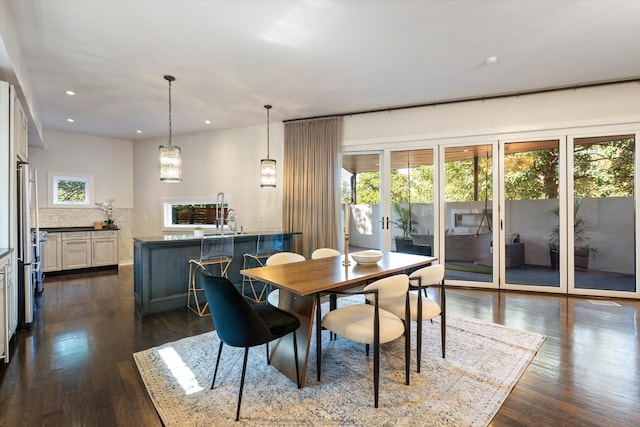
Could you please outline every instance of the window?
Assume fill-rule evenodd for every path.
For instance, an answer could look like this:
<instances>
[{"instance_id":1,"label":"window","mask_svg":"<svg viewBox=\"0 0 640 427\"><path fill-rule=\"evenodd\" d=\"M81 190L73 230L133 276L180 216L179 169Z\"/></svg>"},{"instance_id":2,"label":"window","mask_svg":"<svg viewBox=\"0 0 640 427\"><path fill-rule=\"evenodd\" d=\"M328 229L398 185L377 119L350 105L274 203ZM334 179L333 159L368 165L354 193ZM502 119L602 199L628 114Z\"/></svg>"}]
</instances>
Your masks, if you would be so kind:
<instances>
[{"instance_id":1,"label":"window","mask_svg":"<svg viewBox=\"0 0 640 427\"><path fill-rule=\"evenodd\" d=\"M88 207L92 204L93 188L93 177L89 175L65 174L57 173L49 173L49 207Z\"/></svg>"},{"instance_id":2,"label":"window","mask_svg":"<svg viewBox=\"0 0 640 427\"><path fill-rule=\"evenodd\" d=\"M170 228L191 228L198 226L205 228L216 228L220 226L229 227L229 222L228 214L229 210L227 202L205 199L203 200L172 200L163 202L163 221L165 229Z\"/></svg>"}]
</instances>

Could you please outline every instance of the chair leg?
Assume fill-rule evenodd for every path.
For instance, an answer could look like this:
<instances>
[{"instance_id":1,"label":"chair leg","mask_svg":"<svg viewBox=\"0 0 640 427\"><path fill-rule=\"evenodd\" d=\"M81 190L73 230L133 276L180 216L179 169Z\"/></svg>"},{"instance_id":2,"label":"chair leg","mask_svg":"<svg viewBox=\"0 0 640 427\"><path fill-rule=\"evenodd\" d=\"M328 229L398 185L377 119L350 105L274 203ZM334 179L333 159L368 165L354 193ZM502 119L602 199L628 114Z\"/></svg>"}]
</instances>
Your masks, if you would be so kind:
<instances>
[{"instance_id":1,"label":"chair leg","mask_svg":"<svg viewBox=\"0 0 640 427\"><path fill-rule=\"evenodd\" d=\"M237 409L235 421L238 421L239 419L240 410L243 390L245 376L248 357L249 350L249 346L245 348L243 367L238 400Z\"/></svg>"},{"instance_id":2,"label":"chair leg","mask_svg":"<svg viewBox=\"0 0 640 427\"><path fill-rule=\"evenodd\" d=\"M322 336L321 332L322 328L321 321L321 311L320 313L321 305L319 295L316 295L316 348L317 352L316 356L317 368L317 379L319 383L321 380L321 354Z\"/></svg>"},{"instance_id":3,"label":"chair leg","mask_svg":"<svg viewBox=\"0 0 640 427\"><path fill-rule=\"evenodd\" d=\"M378 409L379 386L379 342L375 339L374 346L374 407Z\"/></svg>"},{"instance_id":4,"label":"chair leg","mask_svg":"<svg viewBox=\"0 0 640 427\"><path fill-rule=\"evenodd\" d=\"M443 284L441 290L441 337L442 353L442 357L445 358L446 338L446 308L445 289Z\"/></svg>"},{"instance_id":5,"label":"chair leg","mask_svg":"<svg viewBox=\"0 0 640 427\"><path fill-rule=\"evenodd\" d=\"M330 294L330 311L337 309L337 295L335 294ZM336 340L338 335L330 331L330 340Z\"/></svg>"},{"instance_id":6,"label":"chair leg","mask_svg":"<svg viewBox=\"0 0 640 427\"><path fill-rule=\"evenodd\" d=\"M213 380L212 382L211 389L215 388L214 387L215 382L217 374L218 367L220 359L221 353L223 347L223 343L221 340L217 356L216 361L214 372Z\"/></svg>"},{"instance_id":7,"label":"chair leg","mask_svg":"<svg viewBox=\"0 0 640 427\"><path fill-rule=\"evenodd\" d=\"M404 322L405 324L405 332L404 336L405 342L405 384L408 385L410 384L410 356L411 348L410 350L411 342L411 324L409 308L409 302L407 298L407 307L406 316L409 320Z\"/></svg>"},{"instance_id":8,"label":"chair leg","mask_svg":"<svg viewBox=\"0 0 640 427\"><path fill-rule=\"evenodd\" d=\"M416 331L417 337L417 373L421 373L421 360L422 338L422 323L423 325L422 316L422 298L418 293L417 316L416 327L417 333Z\"/></svg>"},{"instance_id":9,"label":"chair leg","mask_svg":"<svg viewBox=\"0 0 640 427\"><path fill-rule=\"evenodd\" d=\"M267 364L270 365L270 355L269 348L269 344L267 341L266 346L266 356Z\"/></svg>"},{"instance_id":10,"label":"chair leg","mask_svg":"<svg viewBox=\"0 0 640 427\"><path fill-rule=\"evenodd\" d=\"M294 358L296 370L296 381L298 389L302 388L301 387L299 369L298 357L297 342L297 336L296 331L293 331L294 351Z\"/></svg>"}]
</instances>

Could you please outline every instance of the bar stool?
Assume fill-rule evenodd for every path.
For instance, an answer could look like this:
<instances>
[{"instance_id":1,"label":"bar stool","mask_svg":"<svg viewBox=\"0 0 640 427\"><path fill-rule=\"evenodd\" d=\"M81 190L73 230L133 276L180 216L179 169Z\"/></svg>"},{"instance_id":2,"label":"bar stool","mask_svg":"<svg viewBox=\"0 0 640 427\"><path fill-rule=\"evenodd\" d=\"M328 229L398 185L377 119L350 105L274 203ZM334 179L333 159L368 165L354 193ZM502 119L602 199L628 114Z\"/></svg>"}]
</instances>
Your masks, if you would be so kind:
<instances>
[{"instance_id":1,"label":"bar stool","mask_svg":"<svg viewBox=\"0 0 640 427\"><path fill-rule=\"evenodd\" d=\"M256 253L245 253L243 256L243 269L247 269L261 267L265 266L267 259L273 255L283 251L283 234L272 234L268 235L258 235L256 242ZM241 293L248 299L257 303L262 303L266 301L266 292L267 286L261 282L257 282L251 278L243 276ZM261 283L262 287L259 292L256 288L256 283ZM248 285L250 292L247 296L244 287Z\"/></svg>"},{"instance_id":2,"label":"bar stool","mask_svg":"<svg viewBox=\"0 0 640 427\"><path fill-rule=\"evenodd\" d=\"M202 302L202 298L204 294L204 289L198 284L198 269L203 269L214 275L218 275L222 277L227 277L227 271L233 259L234 253L234 235L226 235L206 235L202 238L200 259L189 259L189 282L187 307L200 316L211 315L207 312L208 302Z\"/></svg>"}]
</instances>

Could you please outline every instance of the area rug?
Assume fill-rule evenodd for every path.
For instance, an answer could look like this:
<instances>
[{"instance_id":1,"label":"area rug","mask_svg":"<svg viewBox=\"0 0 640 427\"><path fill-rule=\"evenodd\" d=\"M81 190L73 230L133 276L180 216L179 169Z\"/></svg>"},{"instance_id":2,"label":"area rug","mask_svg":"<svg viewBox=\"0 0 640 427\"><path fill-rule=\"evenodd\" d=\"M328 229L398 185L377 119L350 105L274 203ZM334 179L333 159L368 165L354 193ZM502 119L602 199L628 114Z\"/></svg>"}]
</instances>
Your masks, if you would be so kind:
<instances>
[{"instance_id":1,"label":"area rug","mask_svg":"<svg viewBox=\"0 0 640 427\"><path fill-rule=\"evenodd\" d=\"M446 358L441 357L439 322L425 322L421 374L416 373L415 328L412 334L411 385L404 384L404 346L402 338L381 347L381 364L379 409L374 408L372 378L372 357L366 358L364 346L342 338L332 341L323 331L322 382L316 382L315 344L313 339L305 388L298 390L295 384L267 363L264 345L250 350L239 423L234 421L242 366L243 350L224 345L215 389L210 388L219 341L215 331L183 339L133 354L141 376L160 417L166 426L212 426L241 425L318 426L486 426L494 416L544 341L544 336L448 314Z\"/></svg>"}]
</instances>

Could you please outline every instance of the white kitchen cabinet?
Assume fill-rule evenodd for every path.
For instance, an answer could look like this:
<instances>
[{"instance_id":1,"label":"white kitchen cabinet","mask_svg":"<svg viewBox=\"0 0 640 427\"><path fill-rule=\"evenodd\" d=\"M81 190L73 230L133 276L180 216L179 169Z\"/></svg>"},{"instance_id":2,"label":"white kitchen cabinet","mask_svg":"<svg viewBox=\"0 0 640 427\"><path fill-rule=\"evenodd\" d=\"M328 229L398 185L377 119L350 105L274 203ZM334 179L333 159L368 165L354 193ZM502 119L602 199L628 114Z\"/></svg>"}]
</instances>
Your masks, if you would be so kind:
<instances>
[{"instance_id":1,"label":"white kitchen cabinet","mask_svg":"<svg viewBox=\"0 0 640 427\"><path fill-rule=\"evenodd\" d=\"M0 360L3 360L5 363L9 361L9 357L8 353L9 347L9 339L10 335L9 330L9 324L8 320L9 314L8 299L9 287L7 286L10 275L9 269L10 263L10 256L8 255L0 257L0 323L2 324L2 328L0 328Z\"/></svg>"},{"instance_id":2,"label":"white kitchen cabinet","mask_svg":"<svg viewBox=\"0 0 640 427\"><path fill-rule=\"evenodd\" d=\"M62 270L62 251L61 247L62 239L62 233L49 233L47 235L47 241L43 245L41 249L41 266L43 272L59 271Z\"/></svg>"},{"instance_id":3,"label":"white kitchen cabinet","mask_svg":"<svg viewBox=\"0 0 640 427\"><path fill-rule=\"evenodd\" d=\"M62 233L62 240L61 244L62 252L62 270L69 270L83 268L88 268L92 266L92 255L91 232L87 231L88 232L72 232Z\"/></svg>"},{"instance_id":4,"label":"white kitchen cabinet","mask_svg":"<svg viewBox=\"0 0 640 427\"><path fill-rule=\"evenodd\" d=\"M19 160L26 162L28 159L28 120L13 86L11 86L11 107L10 115L13 120L13 125L10 129L11 134L10 138L14 143L15 151Z\"/></svg>"},{"instance_id":5,"label":"white kitchen cabinet","mask_svg":"<svg viewBox=\"0 0 640 427\"><path fill-rule=\"evenodd\" d=\"M92 232L92 266L95 267L113 265L118 265L118 253L117 230L112 230L110 231L96 231Z\"/></svg>"},{"instance_id":6,"label":"white kitchen cabinet","mask_svg":"<svg viewBox=\"0 0 640 427\"><path fill-rule=\"evenodd\" d=\"M47 232L47 242L42 246L41 259L43 272L52 272L85 268L118 265L118 230L102 230L99 231Z\"/></svg>"}]
</instances>

